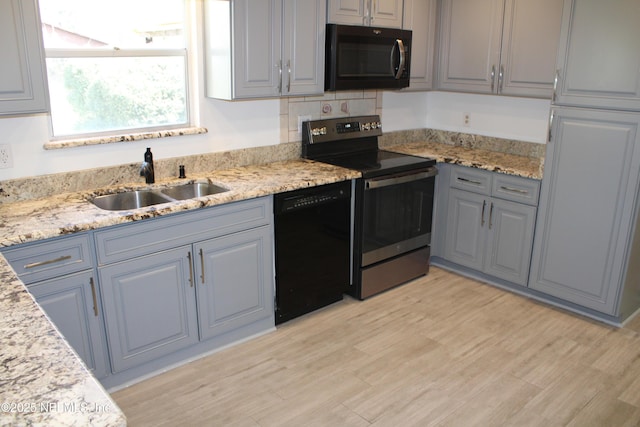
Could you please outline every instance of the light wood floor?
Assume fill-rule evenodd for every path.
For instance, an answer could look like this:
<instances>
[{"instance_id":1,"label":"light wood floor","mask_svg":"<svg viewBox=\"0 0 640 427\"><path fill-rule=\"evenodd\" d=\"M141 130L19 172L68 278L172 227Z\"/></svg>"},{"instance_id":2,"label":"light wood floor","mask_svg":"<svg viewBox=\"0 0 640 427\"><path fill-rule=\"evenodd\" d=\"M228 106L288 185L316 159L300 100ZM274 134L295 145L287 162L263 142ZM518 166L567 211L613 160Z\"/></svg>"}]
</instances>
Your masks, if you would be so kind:
<instances>
[{"instance_id":1,"label":"light wood floor","mask_svg":"<svg viewBox=\"0 0 640 427\"><path fill-rule=\"evenodd\" d=\"M126 415L131 426L418 426L640 426L640 319L622 329L616 329L432 267L428 276L362 302L349 299L280 326L277 331L218 353L112 394Z\"/></svg>"}]
</instances>

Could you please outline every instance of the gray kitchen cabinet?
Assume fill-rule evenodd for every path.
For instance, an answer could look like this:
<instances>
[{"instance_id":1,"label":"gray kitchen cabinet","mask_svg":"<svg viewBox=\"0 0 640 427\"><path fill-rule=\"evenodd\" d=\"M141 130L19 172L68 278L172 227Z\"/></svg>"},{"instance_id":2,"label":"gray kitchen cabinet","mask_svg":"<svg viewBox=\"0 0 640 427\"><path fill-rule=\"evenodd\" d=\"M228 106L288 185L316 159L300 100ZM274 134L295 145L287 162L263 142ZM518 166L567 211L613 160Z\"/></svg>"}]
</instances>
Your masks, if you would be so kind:
<instances>
[{"instance_id":1,"label":"gray kitchen cabinet","mask_svg":"<svg viewBox=\"0 0 640 427\"><path fill-rule=\"evenodd\" d=\"M538 181L523 178L498 175L490 172L461 167L454 167L451 172L446 225L446 237L444 245L444 258L449 261L519 285L526 286L529 272L529 267L536 213ZM501 197L504 192L507 197Z\"/></svg>"},{"instance_id":2,"label":"gray kitchen cabinet","mask_svg":"<svg viewBox=\"0 0 640 427\"><path fill-rule=\"evenodd\" d=\"M103 320L98 292L92 271L85 271L57 278L34 283L28 286L29 291L48 316L95 377L99 379L107 375L109 371L103 332Z\"/></svg>"},{"instance_id":3,"label":"gray kitchen cabinet","mask_svg":"<svg viewBox=\"0 0 640 427\"><path fill-rule=\"evenodd\" d=\"M351 25L370 26L392 28L402 28L403 22L403 0L328 0L328 23Z\"/></svg>"},{"instance_id":4,"label":"gray kitchen cabinet","mask_svg":"<svg viewBox=\"0 0 640 427\"><path fill-rule=\"evenodd\" d=\"M205 32L206 92L208 97L224 99L238 99L283 96L320 95L324 93L324 65L326 6L325 0L206 0L205 4Z\"/></svg>"},{"instance_id":5,"label":"gray kitchen cabinet","mask_svg":"<svg viewBox=\"0 0 640 427\"><path fill-rule=\"evenodd\" d=\"M178 248L106 266L99 269L108 340L110 349L112 369L116 373L158 358L190 346L198 342L198 335L195 290L188 274L193 269L190 265L190 247L184 246Z\"/></svg>"},{"instance_id":6,"label":"gray kitchen cabinet","mask_svg":"<svg viewBox=\"0 0 640 427\"><path fill-rule=\"evenodd\" d=\"M553 91L557 47L559 42L562 13L562 0L442 0L440 11L438 77L438 89L442 90L549 98Z\"/></svg>"},{"instance_id":7,"label":"gray kitchen cabinet","mask_svg":"<svg viewBox=\"0 0 640 427\"><path fill-rule=\"evenodd\" d=\"M433 88L433 77L436 33L436 0L404 0L404 8L403 29L412 30L410 82L409 87L403 91L430 90Z\"/></svg>"},{"instance_id":8,"label":"gray kitchen cabinet","mask_svg":"<svg viewBox=\"0 0 640 427\"><path fill-rule=\"evenodd\" d=\"M540 210L537 222L529 286L546 294L610 315L623 318L631 314L620 312L620 301L626 271L634 261L630 256L634 231L637 227L637 194L640 183L640 114L562 107L553 110L552 138L547 145L544 177L542 183Z\"/></svg>"},{"instance_id":9,"label":"gray kitchen cabinet","mask_svg":"<svg viewBox=\"0 0 640 427\"><path fill-rule=\"evenodd\" d=\"M92 258L92 252L89 237L85 232L71 236L15 246L3 250L3 254L33 296L92 373L98 378L104 377L109 371L109 364L107 356L105 338L103 331L103 316L98 285L95 280Z\"/></svg>"},{"instance_id":10,"label":"gray kitchen cabinet","mask_svg":"<svg viewBox=\"0 0 640 427\"><path fill-rule=\"evenodd\" d=\"M558 76L555 100L558 104L624 110L640 110L640 12L640 8L637 0L616 0L603 2L598 0L565 0L564 6L561 41L559 46L557 60Z\"/></svg>"},{"instance_id":11,"label":"gray kitchen cabinet","mask_svg":"<svg viewBox=\"0 0 640 427\"><path fill-rule=\"evenodd\" d=\"M46 112L48 108L48 95L42 38L39 15L39 11L36 0L0 0L0 55L3 64L0 68L0 115Z\"/></svg>"},{"instance_id":12,"label":"gray kitchen cabinet","mask_svg":"<svg viewBox=\"0 0 640 427\"><path fill-rule=\"evenodd\" d=\"M135 368L140 369L183 350L191 351L188 355L198 354L198 346L226 334L231 341L246 338L238 330L255 324L259 331L275 325L273 304L272 205L270 196L132 223L95 231L96 252L113 373L117 374ZM203 351L217 348L215 343L202 346Z\"/></svg>"},{"instance_id":13,"label":"gray kitchen cabinet","mask_svg":"<svg viewBox=\"0 0 640 427\"><path fill-rule=\"evenodd\" d=\"M197 283L199 324L201 339L207 339L230 331L244 325L273 316L274 309L273 305L272 276L272 254L271 229L266 226L194 244L194 253L197 259L195 279Z\"/></svg>"}]
</instances>

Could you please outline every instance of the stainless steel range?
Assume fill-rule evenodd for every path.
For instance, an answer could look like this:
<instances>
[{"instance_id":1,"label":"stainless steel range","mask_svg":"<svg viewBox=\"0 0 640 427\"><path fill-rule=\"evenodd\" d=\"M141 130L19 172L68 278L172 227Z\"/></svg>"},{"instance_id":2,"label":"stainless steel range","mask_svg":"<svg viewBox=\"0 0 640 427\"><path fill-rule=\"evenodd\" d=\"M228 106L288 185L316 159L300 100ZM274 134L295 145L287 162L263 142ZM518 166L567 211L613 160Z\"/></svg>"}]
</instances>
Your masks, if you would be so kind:
<instances>
[{"instance_id":1,"label":"stainless steel range","mask_svg":"<svg viewBox=\"0 0 640 427\"><path fill-rule=\"evenodd\" d=\"M349 293L358 299L363 299L428 273L429 268L430 246L435 178L437 171L435 160L378 149L378 137L383 134L379 116L360 116L345 118L303 122L303 157L359 171L363 175L355 182L355 193L352 278Z\"/></svg>"}]
</instances>

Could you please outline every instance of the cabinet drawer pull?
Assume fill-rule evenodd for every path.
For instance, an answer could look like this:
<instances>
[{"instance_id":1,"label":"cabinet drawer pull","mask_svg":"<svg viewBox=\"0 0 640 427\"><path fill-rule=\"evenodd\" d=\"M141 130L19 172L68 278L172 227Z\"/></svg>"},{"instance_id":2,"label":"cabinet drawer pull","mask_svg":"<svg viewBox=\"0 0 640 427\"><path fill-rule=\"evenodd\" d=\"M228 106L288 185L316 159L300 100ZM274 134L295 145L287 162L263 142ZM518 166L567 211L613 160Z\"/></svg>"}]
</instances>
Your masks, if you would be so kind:
<instances>
[{"instance_id":1,"label":"cabinet drawer pull","mask_svg":"<svg viewBox=\"0 0 640 427\"><path fill-rule=\"evenodd\" d=\"M202 284L205 284L205 267L204 260L203 251L201 248L199 251L200 256L202 273L201 276L201 280Z\"/></svg>"},{"instance_id":2,"label":"cabinet drawer pull","mask_svg":"<svg viewBox=\"0 0 640 427\"><path fill-rule=\"evenodd\" d=\"M93 308L95 317L98 317L98 312L97 297L94 280L92 276L89 281L90 281L90 285L92 294L93 304Z\"/></svg>"},{"instance_id":3,"label":"cabinet drawer pull","mask_svg":"<svg viewBox=\"0 0 640 427\"><path fill-rule=\"evenodd\" d=\"M71 259L73 257L70 255L66 255L54 259L27 264L23 267L26 269L34 268L50 264L56 263L67 260Z\"/></svg>"},{"instance_id":4,"label":"cabinet drawer pull","mask_svg":"<svg viewBox=\"0 0 640 427\"><path fill-rule=\"evenodd\" d=\"M473 184L476 185L482 185L482 183L478 181L476 181L461 177L457 177L457 180L467 183Z\"/></svg>"},{"instance_id":5,"label":"cabinet drawer pull","mask_svg":"<svg viewBox=\"0 0 640 427\"><path fill-rule=\"evenodd\" d=\"M483 201L481 216L481 227L483 227L485 222L484 217L486 205L486 200Z\"/></svg>"},{"instance_id":6,"label":"cabinet drawer pull","mask_svg":"<svg viewBox=\"0 0 640 427\"><path fill-rule=\"evenodd\" d=\"M194 286L193 275L193 266L192 261L191 252L188 252L187 256L189 265L189 277L190 287L192 287Z\"/></svg>"},{"instance_id":7,"label":"cabinet drawer pull","mask_svg":"<svg viewBox=\"0 0 640 427\"><path fill-rule=\"evenodd\" d=\"M528 190L524 190L516 188L504 186L501 186L500 188L505 191L512 192L525 195L529 193Z\"/></svg>"}]
</instances>

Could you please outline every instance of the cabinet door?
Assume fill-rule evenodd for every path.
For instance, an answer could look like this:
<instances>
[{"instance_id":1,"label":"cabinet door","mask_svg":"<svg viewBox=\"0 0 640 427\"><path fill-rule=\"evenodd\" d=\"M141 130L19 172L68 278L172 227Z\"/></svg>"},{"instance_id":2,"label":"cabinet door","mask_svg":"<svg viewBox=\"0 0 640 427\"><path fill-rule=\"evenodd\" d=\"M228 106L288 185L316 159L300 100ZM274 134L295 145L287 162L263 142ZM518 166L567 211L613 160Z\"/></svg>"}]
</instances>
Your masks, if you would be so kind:
<instances>
[{"instance_id":1,"label":"cabinet door","mask_svg":"<svg viewBox=\"0 0 640 427\"><path fill-rule=\"evenodd\" d=\"M610 315L616 314L617 297L622 279L627 247L633 225L633 209L638 187L640 164L640 114L563 108L555 110L551 141L547 146L545 172L542 185L529 284L531 288Z\"/></svg>"},{"instance_id":2,"label":"cabinet door","mask_svg":"<svg viewBox=\"0 0 640 427\"><path fill-rule=\"evenodd\" d=\"M274 315L273 298L273 267L271 227L266 226L207 241L194 245L194 251L197 259L196 268L200 332L202 339L210 338Z\"/></svg>"},{"instance_id":3,"label":"cabinet door","mask_svg":"<svg viewBox=\"0 0 640 427\"><path fill-rule=\"evenodd\" d=\"M445 259L477 270L482 270L484 262L483 256L487 221L486 211L488 207L487 198L481 195L452 188L449 193L449 204L447 226L447 239L445 245Z\"/></svg>"},{"instance_id":4,"label":"cabinet door","mask_svg":"<svg viewBox=\"0 0 640 427\"><path fill-rule=\"evenodd\" d=\"M103 332L103 321L98 291L92 275L92 271L87 271L32 284L27 288L58 329L97 379L107 375L108 369Z\"/></svg>"},{"instance_id":5,"label":"cabinet door","mask_svg":"<svg viewBox=\"0 0 640 427\"><path fill-rule=\"evenodd\" d=\"M243 98L276 96L280 95L281 75L283 68L280 52L281 48L282 0L237 0L233 2L234 62L234 80L233 84L234 98Z\"/></svg>"},{"instance_id":6,"label":"cabinet door","mask_svg":"<svg viewBox=\"0 0 640 427\"><path fill-rule=\"evenodd\" d=\"M100 280L113 372L119 372L187 347L198 342L197 319L194 287L190 280L190 267L189 263L190 245L100 268Z\"/></svg>"},{"instance_id":7,"label":"cabinet door","mask_svg":"<svg viewBox=\"0 0 640 427\"><path fill-rule=\"evenodd\" d=\"M365 7L368 7L369 0L328 0L328 21L332 23L350 25L368 25L368 20L364 20L368 13Z\"/></svg>"},{"instance_id":8,"label":"cabinet door","mask_svg":"<svg viewBox=\"0 0 640 427\"><path fill-rule=\"evenodd\" d=\"M324 93L325 34L326 20L326 0L285 0L283 14L283 41L282 56L283 66L282 95L308 95Z\"/></svg>"},{"instance_id":9,"label":"cabinet door","mask_svg":"<svg viewBox=\"0 0 640 427\"><path fill-rule=\"evenodd\" d=\"M423 90L430 90L433 86L433 60L435 52L436 6L436 0L404 0L404 9L403 28L412 31L410 82L409 88L404 91Z\"/></svg>"},{"instance_id":10,"label":"cabinet door","mask_svg":"<svg viewBox=\"0 0 640 427\"><path fill-rule=\"evenodd\" d=\"M559 77L556 98L558 104L604 108L635 110L640 110L640 12L640 8L637 0L565 0L560 43L557 60Z\"/></svg>"},{"instance_id":11,"label":"cabinet door","mask_svg":"<svg viewBox=\"0 0 640 427\"><path fill-rule=\"evenodd\" d=\"M443 0L441 6L438 81L439 89L483 93L493 93L496 89L498 80L504 0Z\"/></svg>"},{"instance_id":12,"label":"cabinet door","mask_svg":"<svg viewBox=\"0 0 640 427\"><path fill-rule=\"evenodd\" d=\"M0 114L10 114L44 112L48 110L48 99L40 23L38 8L36 0L0 0L0 55L2 62L0 69Z\"/></svg>"},{"instance_id":13,"label":"cabinet door","mask_svg":"<svg viewBox=\"0 0 640 427\"><path fill-rule=\"evenodd\" d=\"M532 96L546 98L550 98L553 91L553 84L556 66L557 51L560 35L562 12L562 0L506 0L505 7L499 75L498 94Z\"/></svg>"},{"instance_id":14,"label":"cabinet door","mask_svg":"<svg viewBox=\"0 0 640 427\"><path fill-rule=\"evenodd\" d=\"M489 251L486 260L484 271L488 274L515 283L526 286L528 278L532 247L536 211L536 207L496 199L492 199L489 208L488 233L486 250Z\"/></svg>"},{"instance_id":15,"label":"cabinet door","mask_svg":"<svg viewBox=\"0 0 640 427\"><path fill-rule=\"evenodd\" d=\"M370 18L369 26L392 28L402 28L403 20L403 0L370 0Z\"/></svg>"}]
</instances>

